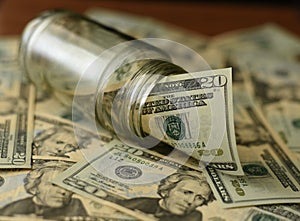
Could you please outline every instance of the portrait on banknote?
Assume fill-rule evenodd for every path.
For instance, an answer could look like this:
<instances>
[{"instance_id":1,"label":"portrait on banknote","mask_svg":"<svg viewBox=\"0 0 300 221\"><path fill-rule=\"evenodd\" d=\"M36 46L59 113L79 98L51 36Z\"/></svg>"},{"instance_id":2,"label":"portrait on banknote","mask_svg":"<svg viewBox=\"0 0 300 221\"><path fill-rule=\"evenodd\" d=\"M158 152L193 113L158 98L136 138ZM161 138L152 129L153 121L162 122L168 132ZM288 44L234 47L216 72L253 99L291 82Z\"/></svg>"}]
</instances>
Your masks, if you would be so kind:
<instances>
[{"instance_id":1,"label":"portrait on banknote","mask_svg":"<svg viewBox=\"0 0 300 221\"><path fill-rule=\"evenodd\" d=\"M98 148L104 144L105 142L99 138L97 134L91 132L91 131L81 128L76 131L76 137L74 131L72 122L65 119L63 119L49 115L36 114L35 119L35 134L32 145L33 149L33 154L38 157L41 156L58 157L69 158L75 160L75 161L82 157L82 150L90 151L94 148ZM105 136L102 136L104 140Z\"/></svg>"},{"instance_id":2,"label":"portrait on banknote","mask_svg":"<svg viewBox=\"0 0 300 221\"><path fill-rule=\"evenodd\" d=\"M205 220L202 211L209 207L211 203L215 201L214 195L202 170L190 167L173 161L155 153L149 152L124 145L115 140L108 144L109 149L101 154L89 162L83 160L57 176L53 181L57 185L101 203L112 207L137 218L148 220L174 221L179 220Z\"/></svg>"},{"instance_id":3,"label":"portrait on banknote","mask_svg":"<svg viewBox=\"0 0 300 221\"><path fill-rule=\"evenodd\" d=\"M0 210L0 214L3 216L28 215L33 215L41 217L47 219L53 219L64 216L86 216L87 214L84 207L79 199L72 198L73 193L60 187L54 185L50 182L56 175L60 173L71 165L71 163L62 162L54 161L42 161L38 163L40 164L35 164L35 168L27 174L24 180L24 189L26 190L28 197L11 202L3 206Z\"/></svg>"},{"instance_id":4,"label":"portrait on banknote","mask_svg":"<svg viewBox=\"0 0 300 221\"><path fill-rule=\"evenodd\" d=\"M183 220L191 221L192 220L202 220L202 214L200 210L195 210L199 207L206 205L215 199L211 190L203 174L195 171L178 171L161 180L157 190L159 197L155 198L151 197L141 197L128 200L124 200L119 203L123 206L134 210L138 210L145 213L149 213L159 220L169 221L170 220L176 221Z\"/></svg>"},{"instance_id":5,"label":"portrait on banknote","mask_svg":"<svg viewBox=\"0 0 300 221\"><path fill-rule=\"evenodd\" d=\"M60 127L52 127L43 131L35 136L33 144L33 153L37 155L49 156L66 157L70 157L66 154L72 152L73 152L80 149L85 147L83 146L88 145L89 140L88 136L84 140L87 142L83 143L77 143L77 142L73 134L73 131L68 128Z\"/></svg>"}]
</instances>

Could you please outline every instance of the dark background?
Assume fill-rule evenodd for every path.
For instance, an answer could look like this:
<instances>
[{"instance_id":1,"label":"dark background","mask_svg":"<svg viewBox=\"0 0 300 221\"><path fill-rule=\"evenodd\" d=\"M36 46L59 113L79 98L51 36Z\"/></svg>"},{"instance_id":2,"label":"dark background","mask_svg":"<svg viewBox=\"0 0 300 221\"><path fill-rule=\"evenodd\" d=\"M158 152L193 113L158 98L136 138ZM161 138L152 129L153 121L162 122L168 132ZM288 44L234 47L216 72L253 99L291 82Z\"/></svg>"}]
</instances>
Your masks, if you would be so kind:
<instances>
[{"instance_id":1,"label":"dark background","mask_svg":"<svg viewBox=\"0 0 300 221\"><path fill-rule=\"evenodd\" d=\"M296 35L300 36L300 13L297 1L236 1L232 0L226 1L212 1L180 0L167 1L149 0L145 1L114 0L110 1L90 0L53 0L49 1L37 0L0 0L0 35L20 35L27 22L44 10L56 8L63 8L73 10L77 12L82 12L92 7L99 7L151 17L183 27L197 32L203 34L211 36L227 31L259 25L268 22L274 22L284 27Z\"/></svg>"}]
</instances>

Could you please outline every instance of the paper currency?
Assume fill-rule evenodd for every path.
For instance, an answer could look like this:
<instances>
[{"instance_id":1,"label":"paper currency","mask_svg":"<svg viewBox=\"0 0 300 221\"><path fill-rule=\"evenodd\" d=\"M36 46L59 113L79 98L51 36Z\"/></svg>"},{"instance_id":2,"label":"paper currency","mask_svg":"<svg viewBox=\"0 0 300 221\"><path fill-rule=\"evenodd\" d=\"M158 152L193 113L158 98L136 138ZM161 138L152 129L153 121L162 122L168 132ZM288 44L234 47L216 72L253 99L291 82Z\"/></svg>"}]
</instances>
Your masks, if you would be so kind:
<instances>
[{"instance_id":1,"label":"paper currency","mask_svg":"<svg viewBox=\"0 0 300 221\"><path fill-rule=\"evenodd\" d=\"M292 151L298 152L300 151L299 146L300 123L300 103L286 100L282 100L284 101L278 102L276 104L269 107L265 110L268 112L267 116L268 120L281 137L287 144Z\"/></svg>"},{"instance_id":2,"label":"paper currency","mask_svg":"<svg viewBox=\"0 0 300 221\"><path fill-rule=\"evenodd\" d=\"M35 160L33 166L33 170L19 170L1 171L0 174L1 186L0 193L0 219L3 220L129 220L134 220L133 218L127 215L123 214L116 210L102 205L89 199L82 197L62 188L53 185L51 181L55 176L73 164L71 162L53 160L47 159L49 160Z\"/></svg>"},{"instance_id":3,"label":"paper currency","mask_svg":"<svg viewBox=\"0 0 300 221\"><path fill-rule=\"evenodd\" d=\"M293 114L293 118L290 120L291 114L287 114L287 111L282 112L279 107L283 101L287 105L290 103L299 103L299 79L298 74L299 66L297 56L300 50L300 40L285 30L273 24L267 24L262 26L225 34L218 36L212 40L210 47L221 50L226 57L227 64L233 66L233 78L240 75L239 79L245 78L243 82L239 82L242 89L244 86L247 90L240 90L236 95L241 98L239 101L243 101L246 105L250 102L259 106L262 110L267 119L285 141L291 150L295 151L299 151L299 138L297 128L289 123L300 117L300 115L296 113ZM292 109L285 105L284 109ZM248 98L243 100L246 96ZM233 87L237 87L235 84Z\"/></svg>"},{"instance_id":4,"label":"paper currency","mask_svg":"<svg viewBox=\"0 0 300 221\"><path fill-rule=\"evenodd\" d=\"M257 53L259 54L244 56L241 60L246 59L248 64L243 67L245 80L243 84L246 89L246 93L251 97L250 102L259 106L270 123L285 141L291 150L295 151L299 151L299 138L297 128L289 123L294 121L300 117L300 115L295 112L292 114L287 111L281 111L283 108L288 110L293 109L292 106L299 105L300 98L298 74L299 64L282 60L281 58L275 57L269 57L262 62L257 61L256 58L260 60L262 59L264 55Z\"/></svg>"},{"instance_id":5,"label":"paper currency","mask_svg":"<svg viewBox=\"0 0 300 221\"><path fill-rule=\"evenodd\" d=\"M41 115L36 114L35 119L35 124L33 144L33 154L35 159L51 158L68 160L74 162L81 160L85 157L87 157L91 154L96 150L102 148L108 142L113 138L106 136L106 134L96 134L84 128L77 128L77 132L74 132L74 125L71 121L57 117L49 115Z\"/></svg>"},{"instance_id":6,"label":"paper currency","mask_svg":"<svg viewBox=\"0 0 300 221\"><path fill-rule=\"evenodd\" d=\"M0 101L1 105L0 116L0 149L1 153L0 162L0 168L29 168L31 164L31 145L33 134L33 124L34 126L33 118L34 112L35 90L32 85L23 83L19 68L13 65L4 65L0 70Z\"/></svg>"},{"instance_id":7,"label":"paper currency","mask_svg":"<svg viewBox=\"0 0 300 221\"><path fill-rule=\"evenodd\" d=\"M241 108L240 112L235 114L240 115L235 121L238 152L245 176L228 176L210 167L206 169L210 184L217 198L224 208L231 207L268 204L277 203L295 203L299 202L299 191L300 185L299 166L296 159L284 144L272 130L260 114L251 106L246 108ZM242 119L240 122L238 119Z\"/></svg>"},{"instance_id":8,"label":"paper currency","mask_svg":"<svg viewBox=\"0 0 300 221\"><path fill-rule=\"evenodd\" d=\"M210 43L210 47L212 47L224 51L228 54L234 53L235 50L244 51L246 54L260 50L267 52L274 55L275 54L285 58L285 59L293 61L297 60L297 56L300 50L300 43L299 38L283 29L283 28L273 23L269 23L256 27L244 29L221 34L211 39Z\"/></svg>"},{"instance_id":9,"label":"paper currency","mask_svg":"<svg viewBox=\"0 0 300 221\"><path fill-rule=\"evenodd\" d=\"M276 204L224 209L219 206L222 190L216 194L217 200L210 201L207 205L200 206L184 215L168 216L175 210L165 211L156 204L157 198L162 199L157 190L164 178L185 168L198 174L203 174L199 168L192 169L174 161L159 155L142 150L120 148L121 144L116 145L114 155L104 146L105 142L97 141L99 137L90 134L87 130L83 129L82 143L78 143L74 135L71 122L51 116L41 116L42 112L70 119L72 114L69 108L63 106L51 96L40 97L37 101L35 135L33 150L35 159L39 159L40 165L34 165L33 171L0 171L0 208L1 220L70 220L74 219L111 220L133 220L137 218L144 220L191 220L193 216L200 220L296 220L300 220L299 204L277 204L281 202L299 202L296 191L292 191L293 184L298 188L299 182L296 178L298 165L269 128L255 111L250 115L252 108L241 108L235 104L236 132L230 128L230 136L235 132L245 176L230 176L212 168L224 180L231 178L232 182L224 182L235 205L248 205L261 204L263 197L268 203ZM200 53L213 68L234 66L232 88L235 93L234 102L246 107L254 103L259 104L268 120L292 149L296 151L299 143L299 114L297 85L298 77L297 72L299 68L293 63L300 51L298 40L274 25L266 25L243 33L239 32L218 37L213 40L210 47L206 48L208 42L206 37L191 35L186 32L151 19L114 14L109 11L91 11L87 13L112 27L116 27L126 33L136 37L163 37L185 44ZM33 201L24 205L22 202L35 197L24 188L24 178L29 177L29 172L36 176L43 164L49 165L49 159L56 160L58 169L60 164L70 165L86 156L91 156L98 147L102 147L100 158L70 173L62 185L77 193L69 195L69 191L60 189L70 201L62 207L45 211ZM0 96L10 95L19 83L14 80L19 68L14 69L18 40L1 39L0 44L1 87ZM159 176L158 180L150 185L137 185L135 176L139 174L139 168L142 172L142 176L148 175L149 180ZM137 160L148 160L150 166L162 166L167 173L152 173ZM182 92L166 98L175 100L184 97ZM110 205L136 217L134 218L117 211L106 205ZM152 125L157 134L165 128L156 127L158 120ZM237 153L230 153L224 161L238 157ZM48 187L47 201L52 203L50 187ZM178 125L172 123L172 134L178 129ZM172 204L175 209L183 210L184 206ZM192 117L193 123L197 124L198 117ZM242 192L239 188L245 190L245 196L237 195ZM220 147L230 147L224 141ZM170 138L164 131L165 142ZM280 168L275 165L270 156L279 164ZM191 42L186 41L186 35L190 36ZM35 180L44 180L43 177L35 177ZM180 202L182 196L177 196L176 201ZM282 95L283 99L278 99L276 94ZM143 125L147 134L151 131ZM149 101L162 100L156 97ZM190 62L191 58L187 57L185 62ZM181 166L171 166L171 162ZM281 187L287 183L291 187ZM282 149L281 155L275 152ZM200 189L193 186L193 191ZM239 200L246 198L246 203ZM73 210L75 203L78 210ZM2 114L7 116L5 109ZM78 115L78 121L83 119ZM99 174L97 168L102 168ZM33 211L34 206L39 209ZM280 87L285 83L285 88ZM118 166L123 166L117 171ZM231 137L227 135L223 139ZM246 179L248 186L244 183Z\"/></svg>"},{"instance_id":10,"label":"paper currency","mask_svg":"<svg viewBox=\"0 0 300 221\"><path fill-rule=\"evenodd\" d=\"M239 220L248 221L261 220L292 221L290 220L297 221L300 217L300 212L298 204L282 204L268 205L248 207L235 208L227 209L222 209L217 203L213 207L212 204L207 207L203 210L204 218L203 220L214 221L236 221L241 221Z\"/></svg>"},{"instance_id":11,"label":"paper currency","mask_svg":"<svg viewBox=\"0 0 300 221\"><path fill-rule=\"evenodd\" d=\"M177 149L182 151L218 169L230 172L230 174L242 175L238 154L236 150L233 121L231 69L220 69L195 73L184 74L169 76L157 83L150 93L143 107L141 119L141 127L146 134L149 134Z\"/></svg>"},{"instance_id":12,"label":"paper currency","mask_svg":"<svg viewBox=\"0 0 300 221\"><path fill-rule=\"evenodd\" d=\"M89 162L80 162L56 177L53 182L58 185L85 197L98 202L104 205L108 205L121 211L129 214L140 220L159 220L163 221L170 220L185 220L190 221L195 219L200 220L254 220L258 219L287 220L297 220L300 216L299 206L297 204L285 205L266 205L255 207L249 207L225 209L221 208L219 202L215 201L210 189L203 175L203 171L198 169L196 170L156 154L154 155L143 150L125 146L121 143L115 141L109 144L110 149L101 153L93 160Z\"/></svg>"},{"instance_id":13,"label":"paper currency","mask_svg":"<svg viewBox=\"0 0 300 221\"><path fill-rule=\"evenodd\" d=\"M75 165L54 179L55 183L63 187L106 205L108 205L123 212L143 220L168 220L170 215L176 220L180 218L186 220L201 219L202 215L197 208L210 203L214 198L206 180L201 171L194 170L162 156L152 154L141 149L129 147L115 140L114 142L110 143L108 151L100 153L96 158L89 162L84 161ZM176 185L175 189L169 190Z\"/></svg>"},{"instance_id":14,"label":"paper currency","mask_svg":"<svg viewBox=\"0 0 300 221\"><path fill-rule=\"evenodd\" d=\"M280 117L279 121L283 122L286 121L292 122L296 119L300 119L300 114L296 112L292 114L285 111L278 115L278 105L280 106L285 105L284 109L291 109L297 105L300 106L300 86L298 72L300 65L295 63L281 62L275 62L261 64L251 72L250 78L247 82L250 94L254 99L257 104L261 107L266 117L275 129L277 131L281 134L291 149L295 151L300 151L300 147L299 145L300 139L298 135L297 127L289 127L290 123L286 124L282 129L282 124L280 125L274 121L274 116ZM262 79L262 72L264 77Z\"/></svg>"},{"instance_id":15,"label":"paper currency","mask_svg":"<svg viewBox=\"0 0 300 221\"><path fill-rule=\"evenodd\" d=\"M130 86L126 90L134 92L140 89L140 93L131 93L129 98L120 88L120 85L124 85L122 77L122 71L118 78L111 79L106 88L102 99L97 100L98 119L115 133L123 142L150 148L154 147L161 142L185 153L203 162L208 163L218 169L237 175L243 174L236 149L234 133L232 106L232 91L231 72L230 68L183 74L177 74L181 69L161 61L142 61L138 63L144 66L139 70L145 69L149 75L154 71L162 79L153 86L153 81L147 81L142 90L139 88L135 90L135 83L130 82ZM130 133L121 129L128 125L135 130ZM120 109L128 109L129 106L132 111L128 116L125 111L120 113ZM164 77L165 74L171 72L170 76ZM147 79L147 74L140 79ZM130 65L130 71L135 69ZM131 134L136 133L136 138ZM167 146L161 148L167 149ZM154 141L151 137L155 137Z\"/></svg>"}]
</instances>

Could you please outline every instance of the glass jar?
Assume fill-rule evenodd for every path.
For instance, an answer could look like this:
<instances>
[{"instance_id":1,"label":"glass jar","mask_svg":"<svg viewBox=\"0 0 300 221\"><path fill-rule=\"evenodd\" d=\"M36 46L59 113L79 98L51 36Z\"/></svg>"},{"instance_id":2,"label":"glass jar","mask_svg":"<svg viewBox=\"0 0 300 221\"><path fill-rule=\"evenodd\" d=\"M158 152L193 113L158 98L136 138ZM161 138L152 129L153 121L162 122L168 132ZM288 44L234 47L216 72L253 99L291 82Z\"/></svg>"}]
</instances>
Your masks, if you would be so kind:
<instances>
[{"instance_id":1,"label":"glass jar","mask_svg":"<svg viewBox=\"0 0 300 221\"><path fill-rule=\"evenodd\" d=\"M144 103L152 89L164 76L184 73L188 71L197 71L211 68L203 61L195 65L189 64L189 70L184 69L172 62L172 57L160 48L160 43L153 46L146 41L137 40L114 29L101 24L81 15L71 12L62 10L46 11L30 22L24 30L20 45L20 62L27 76L36 86L39 91L47 90L52 91L65 104L75 107L95 122L97 131L101 127L130 142L141 144L141 140L148 145L153 146L151 134L144 134L141 126L140 117ZM151 140L144 140L147 136Z\"/></svg>"}]
</instances>

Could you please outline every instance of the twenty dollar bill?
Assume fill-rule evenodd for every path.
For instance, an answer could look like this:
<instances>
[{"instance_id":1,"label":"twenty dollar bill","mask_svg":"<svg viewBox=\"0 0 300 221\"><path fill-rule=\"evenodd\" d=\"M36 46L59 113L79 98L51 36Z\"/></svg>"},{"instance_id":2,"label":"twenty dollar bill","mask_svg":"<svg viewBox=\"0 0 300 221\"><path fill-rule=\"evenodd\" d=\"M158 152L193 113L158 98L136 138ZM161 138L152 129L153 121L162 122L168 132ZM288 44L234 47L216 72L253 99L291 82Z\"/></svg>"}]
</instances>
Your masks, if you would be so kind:
<instances>
[{"instance_id":1,"label":"twenty dollar bill","mask_svg":"<svg viewBox=\"0 0 300 221\"><path fill-rule=\"evenodd\" d=\"M235 142L233 119L232 90L231 69L227 68L184 74L167 76L154 86L143 107L141 119L143 131L151 135L177 149L182 151L195 158L204 162L217 169L229 172L233 174L239 175L243 174L241 168Z\"/></svg>"},{"instance_id":2,"label":"twenty dollar bill","mask_svg":"<svg viewBox=\"0 0 300 221\"><path fill-rule=\"evenodd\" d=\"M242 108L237 114L235 121L238 151L245 176L229 176L211 167L206 167L207 174L210 178L209 180L216 197L220 202L224 208L254 205L270 204L275 203L298 203L300 200L299 192L300 188L300 170L296 160L289 150L277 135L266 122L261 114L251 106Z\"/></svg>"},{"instance_id":3,"label":"twenty dollar bill","mask_svg":"<svg viewBox=\"0 0 300 221\"><path fill-rule=\"evenodd\" d=\"M202 215L199 210L201 206L210 203L214 200L211 190L202 171L191 168L183 164L179 163L157 154L153 154L143 149L139 149L127 146L116 140L106 145L107 151L103 150L95 155L96 157L89 161L83 161L78 163L55 178L54 183L62 187L79 194L128 214L142 220L166 220L170 214L176 217L186 220L200 219ZM167 186L176 179L178 181L174 185L178 186L173 193L167 194L168 191ZM193 198L194 195L193 203L187 200ZM190 192L185 196L184 192ZM178 199L174 202L176 195ZM161 206L162 202L165 206ZM179 199L178 194L181 196Z\"/></svg>"},{"instance_id":4,"label":"twenty dollar bill","mask_svg":"<svg viewBox=\"0 0 300 221\"><path fill-rule=\"evenodd\" d=\"M0 104L1 108L0 113L0 168L29 168L31 163L31 146L33 134L34 118L34 111L35 91L33 86L22 82L19 68L16 66L4 66L0 71L1 82L0 83Z\"/></svg>"}]
</instances>

